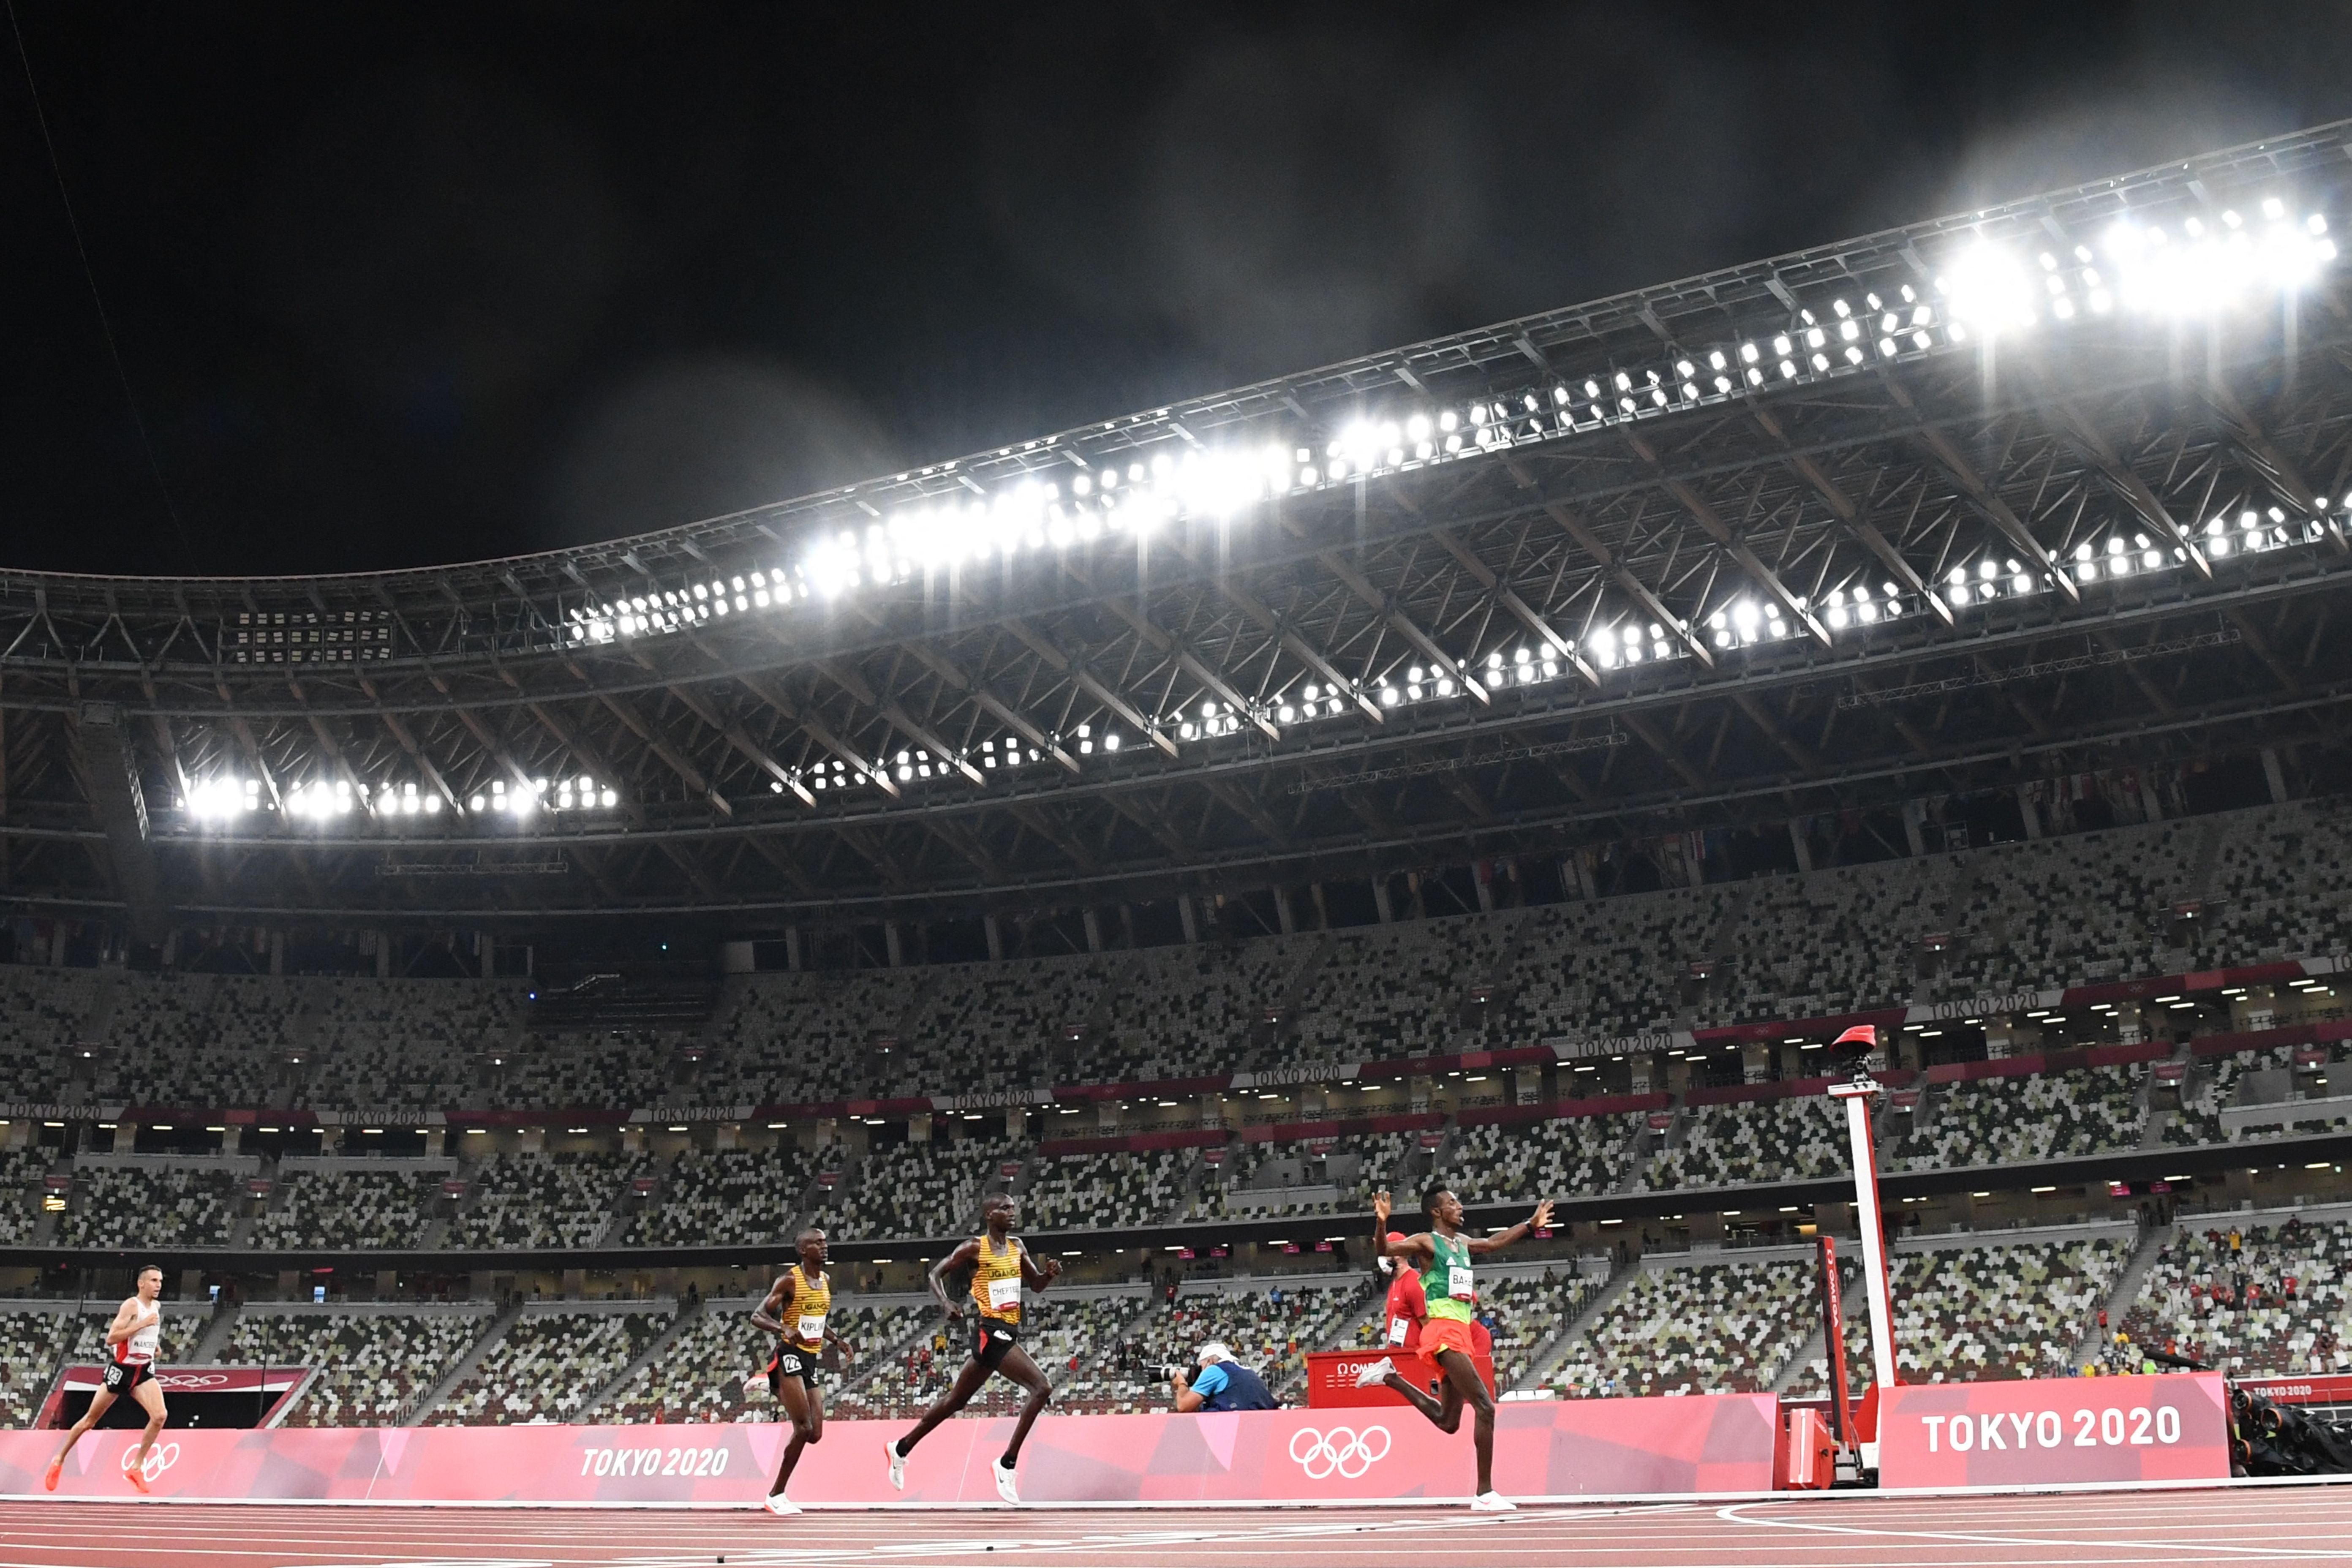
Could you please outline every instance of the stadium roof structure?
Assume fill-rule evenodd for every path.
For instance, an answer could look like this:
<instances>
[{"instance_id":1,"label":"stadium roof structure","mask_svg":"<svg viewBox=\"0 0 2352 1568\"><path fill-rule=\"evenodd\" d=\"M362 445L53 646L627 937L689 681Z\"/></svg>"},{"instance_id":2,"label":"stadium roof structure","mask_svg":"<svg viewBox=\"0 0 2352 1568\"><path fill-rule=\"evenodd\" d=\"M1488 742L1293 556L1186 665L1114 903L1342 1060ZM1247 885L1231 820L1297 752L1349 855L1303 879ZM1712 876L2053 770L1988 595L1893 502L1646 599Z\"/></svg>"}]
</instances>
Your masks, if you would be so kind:
<instances>
[{"instance_id":1,"label":"stadium roof structure","mask_svg":"<svg viewBox=\"0 0 2352 1568\"><path fill-rule=\"evenodd\" d=\"M676 910L761 924L1093 903L1351 875L1861 805L2160 755L2333 742L2352 677L2330 621L2352 586L2352 296L2336 247L2352 179L2351 121L1473 331L727 517L589 547L427 570L299 579L0 575L0 900L163 928L171 919L511 921Z\"/></svg>"}]
</instances>

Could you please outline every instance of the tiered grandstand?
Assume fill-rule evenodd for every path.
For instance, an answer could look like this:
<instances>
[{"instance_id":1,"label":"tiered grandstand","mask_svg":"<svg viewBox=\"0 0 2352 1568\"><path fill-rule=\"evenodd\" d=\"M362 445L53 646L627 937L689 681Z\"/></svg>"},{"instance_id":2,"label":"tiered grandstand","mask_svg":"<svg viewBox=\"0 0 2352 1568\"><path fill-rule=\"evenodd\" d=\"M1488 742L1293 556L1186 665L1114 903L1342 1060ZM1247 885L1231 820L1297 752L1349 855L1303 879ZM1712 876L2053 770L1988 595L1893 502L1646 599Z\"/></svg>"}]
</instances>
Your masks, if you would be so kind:
<instances>
[{"instance_id":1,"label":"tiered grandstand","mask_svg":"<svg viewBox=\"0 0 2352 1568\"><path fill-rule=\"evenodd\" d=\"M1759 1391L1769 1389L1801 1348L1813 1320L1806 1310L1811 1300L1806 1261L1790 1258L1644 1268L1607 1305L1550 1376L1555 1386L1576 1396Z\"/></svg>"},{"instance_id":2,"label":"tiered grandstand","mask_svg":"<svg viewBox=\"0 0 2352 1568\"><path fill-rule=\"evenodd\" d=\"M433 1424L488 1426L583 1419L600 1390L615 1380L663 1332L672 1313L655 1306L645 1310L528 1310L487 1345L455 1387L435 1405L427 1419Z\"/></svg>"}]
</instances>

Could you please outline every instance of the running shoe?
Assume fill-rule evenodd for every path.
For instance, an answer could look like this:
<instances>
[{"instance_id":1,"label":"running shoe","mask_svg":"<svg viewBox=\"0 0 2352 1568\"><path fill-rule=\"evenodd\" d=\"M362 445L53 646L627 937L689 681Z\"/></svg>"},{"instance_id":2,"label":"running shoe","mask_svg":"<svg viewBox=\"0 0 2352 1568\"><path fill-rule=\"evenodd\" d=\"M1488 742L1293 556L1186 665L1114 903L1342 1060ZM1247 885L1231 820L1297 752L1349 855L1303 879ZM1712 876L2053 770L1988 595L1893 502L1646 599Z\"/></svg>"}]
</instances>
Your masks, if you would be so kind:
<instances>
[{"instance_id":1,"label":"running shoe","mask_svg":"<svg viewBox=\"0 0 2352 1568\"><path fill-rule=\"evenodd\" d=\"M142 1494L150 1494L151 1488L143 1471L143 1465L134 1465L125 1471L126 1478L133 1488Z\"/></svg>"},{"instance_id":2,"label":"running shoe","mask_svg":"<svg viewBox=\"0 0 2352 1568\"><path fill-rule=\"evenodd\" d=\"M896 1439L887 1439L885 1444L888 1460L887 1480L893 1490L904 1491L907 1458L898 1449Z\"/></svg>"},{"instance_id":3,"label":"running shoe","mask_svg":"<svg viewBox=\"0 0 2352 1568\"><path fill-rule=\"evenodd\" d=\"M1001 1500L1010 1505L1019 1506L1020 1501L1015 1482L1015 1467L1000 1458L992 1468L997 1492Z\"/></svg>"},{"instance_id":4,"label":"running shoe","mask_svg":"<svg viewBox=\"0 0 2352 1568\"><path fill-rule=\"evenodd\" d=\"M1391 1359L1385 1357L1360 1368L1355 1380L1355 1386L1360 1390L1380 1385L1396 1372Z\"/></svg>"},{"instance_id":5,"label":"running shoe","mask_svg":"<svg viewBox=\"0 0 2352 1568\"><path fill-rule=\"evenodd\" d=\"M803 1511L800 1506L793 1502L782 1492L771 1493L766 1499L764 1505L767 1511L780 1517L797 1515Z\"/></svg>"},{"instance_id":6,"label":"running shoe","mask_svg":"<svg viewBox=\"0 0 2352 1568\"><path fill-rule=\"evenodd\" d=\"M1486 1512L1498 1512L1516 1511L1516 1505L1495 1490L1488 1490L1475 1497L1470 1505L1473 1511Z\"/></svg>"},{"instance_id":7,"label":"running shoe","mask_svg":"<svg viewBox=\"0 0 2352 1568\"><path fill-rule=\"evenodd\" d=\"M57 1489L61 1479L62 1456L52 1460L45 1472L44 1480L45 1489L53 1491Z\"/></svg>"}]
</instances>

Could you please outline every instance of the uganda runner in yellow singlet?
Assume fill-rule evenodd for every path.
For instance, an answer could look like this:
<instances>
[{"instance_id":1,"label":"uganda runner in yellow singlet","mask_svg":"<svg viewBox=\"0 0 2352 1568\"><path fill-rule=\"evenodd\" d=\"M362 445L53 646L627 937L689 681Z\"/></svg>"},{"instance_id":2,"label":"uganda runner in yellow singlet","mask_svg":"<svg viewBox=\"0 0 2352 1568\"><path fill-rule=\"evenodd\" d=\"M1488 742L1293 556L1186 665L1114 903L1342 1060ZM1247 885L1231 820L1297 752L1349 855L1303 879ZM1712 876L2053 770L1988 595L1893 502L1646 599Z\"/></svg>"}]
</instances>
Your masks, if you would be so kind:
<instances>
[{"instance_id":1,"label":"uganda runner in yellow singlet","mask_svg":"<svg viewBox=\"0 0 2352 1568\"><path fill-rule=\"evenodd\" d=\"M816 1379L820 1358L827 1342L838 1346L845 1356L855 1354L854 1348L829 1326L832 1289L826 1268L827 1243L824 1231L812 1226L798 1237L799 1262L776 1279L763 1301L750 1315L755 1328L778 1337L781 1347L765 1369L772 1390L794 1428L765 1505L780 1516L800 1511L786 1495L786 1486L803 1447L823 1438L824 1407Z\"/></svg>"},{"instance_id":2,"label":"uganda runner in yellow singlet","mask_svg":"<svg viewBox=\"0 0 2352 1568\"><path fill-rule=\"evenodd\" d=\"M1001 1373L1024 1387L1028 1394L1003 1456L991 1468L998 1494L1006 1503L1019 1503L1015 1477L1020 1447L1052 1394L1049 1382L1018 1343L1024 1289L1042 1291L1062 1272L1057 1259L1037 1263L1012 1230L1017 1217L1017 1202L1007 1193L985 1200L983 1233L965 1242L933 1266L927 1279L935 1300L950 1321L962 1318L962 1307L947 1292L947 1276L967 1268L972 1271L968 1295L976 1310L969 1359L952 1384L904 1436L887 1444L889 1483L896 1489L904 1490L908 1456L928 1432L962 1408L991 1375Z\"/></svg>"}]
</instances>

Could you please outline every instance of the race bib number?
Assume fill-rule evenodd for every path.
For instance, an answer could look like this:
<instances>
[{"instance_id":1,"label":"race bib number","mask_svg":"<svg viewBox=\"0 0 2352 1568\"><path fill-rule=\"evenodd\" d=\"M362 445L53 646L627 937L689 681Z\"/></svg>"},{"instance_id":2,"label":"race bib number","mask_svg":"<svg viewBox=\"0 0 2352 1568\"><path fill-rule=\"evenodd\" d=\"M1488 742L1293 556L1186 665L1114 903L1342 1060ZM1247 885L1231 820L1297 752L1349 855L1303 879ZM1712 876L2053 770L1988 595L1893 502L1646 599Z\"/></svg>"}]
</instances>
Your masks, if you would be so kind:
<instances>
[{"instance_id":1,"label":"race bib number","mask_svg":"<svg viewBox=\"0 0 2352 1568\"><path fill-rule=\"evenodd\" d=\"M988 1287L988 1299L991 1309L1001 1310L1018 1306L1021 1299L1022 1282L1017 1277L991 1280Z\"/></svg>"},{"instance_id":2,"label":"race bib number","mask_svg":"<svg viewBox=\"0 0 2352 1568\"><path fill-rule=\"evenodd\" d=\"M1472 1300L1475 1297L1472 1268L1467 1264L1455 1264L1449 1270L1449 1297L1458 1300Z\"/></svg>"},{"instance_id":3,"label":"race bib number","mask_svg":"<svg viewBox=\"0 0 2352 1568\"><path fill-rule=\"evenodd\" d=\"M1394 1317L1390 1320L1387 1342L1391 1346L1401 1346L1405 1343L1410 1331L1411 1324L1408 1319L1402 1317Z\"/></svg>"},{"instance_id":4,"label":"race bib number","mask_svg":"<svg viewBox=\"0 0 2352 1568\"><path fill-rule=\"evenodd\" d=\"M827 1320L826 1315L801 1315L797 1321L798 1334L801 1342L813 1344L821 1342Z\"/></svg>"}]
</instances>

